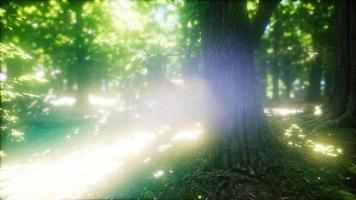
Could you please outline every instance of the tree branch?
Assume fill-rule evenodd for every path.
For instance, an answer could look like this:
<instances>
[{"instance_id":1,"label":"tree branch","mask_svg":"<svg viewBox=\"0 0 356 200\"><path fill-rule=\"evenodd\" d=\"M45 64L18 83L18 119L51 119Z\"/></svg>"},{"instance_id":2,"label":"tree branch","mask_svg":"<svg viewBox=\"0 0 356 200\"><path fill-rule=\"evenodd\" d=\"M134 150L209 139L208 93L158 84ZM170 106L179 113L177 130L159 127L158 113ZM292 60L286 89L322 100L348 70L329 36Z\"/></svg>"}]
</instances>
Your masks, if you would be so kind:
<instances>
[{"instance_id":1,"label":"tree branch","mask_svg":"<svg viewBox=\"0 0 356 200\"><path fill-rule=\"evenodd\" d=\"M260 0L257 12L255 18L251 24L250 30L251 32L252 41L254 45L257 44L264 32L266 27L268 24L274 10L277 6L279 4L280 0Z\"/></svg>"}]
</instances>

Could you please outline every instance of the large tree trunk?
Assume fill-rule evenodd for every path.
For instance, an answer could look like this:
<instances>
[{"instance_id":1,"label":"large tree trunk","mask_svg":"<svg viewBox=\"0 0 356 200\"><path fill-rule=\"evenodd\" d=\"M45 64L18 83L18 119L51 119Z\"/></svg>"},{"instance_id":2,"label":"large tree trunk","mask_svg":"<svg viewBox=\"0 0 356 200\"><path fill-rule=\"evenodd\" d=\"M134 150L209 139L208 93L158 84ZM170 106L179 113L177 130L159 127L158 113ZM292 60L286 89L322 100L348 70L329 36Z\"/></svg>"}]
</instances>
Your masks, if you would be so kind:
<instances>
[{"instance_id":1,"label":"large tree trunk","mask_svg":"<svg viewBox=\"0 0 356 200\"><path fill-rule=\"evenodd\" d=\"M321 83L322 73L321 60L319 56L318 56L315 61L315 62L311 68L309 76L309 87L306 96L305 101L310 102L319 102L321 99Z\"/></svg>"},{"instance_id":2,"label":"large tree trunk","mask_svg":"<svg viewBox=\"0 0 356 200\"><path fill-rule=\"evenodd\" d=\"M349 15L349 27L348 32L349 30L348 45L348 56L350 68L350 74L349 72L350 78L349 95L346 115L351 117L354 121L356 118L356 16L355 12L356 8L356 4L355 1L349 0L349 5L348 9Z\"/></svg>"},{"instance_id":3,"label":"large tree trunk","mask_svg":"<svg viewBox=\"0 0 356 200\"><path fill-rule=\"evenodd\" d=\"M350 22L353 21L350 16L351 13L354 13L350 10L352 4L354 8L354 2L350 0L341 0L336 3L337 13L337 58L335 70L335 82L333 94L329 102L330 119L334 119L340 117L345 114L349 107L351 107L350 97L354 95L350 95L353 88L351 85L356 80L351 80L353 75L351 71L351 66L352 66L350 62L354 59L351 55L351 51L352 42L351 38L353 38L353 42L355 43L354 38L355 33L351 34L350 31L355 29L352 27Z\"/></svg>"},{"instance_id":4,"label":"large tree trunk","mask_svg":"<svg viewBox=\"0 0 356 200\"><path fill-rule=\"evenodd\" d=\"M341 0L336 3L337 19L337 49L335 73L335 81L333 93L328 103L328 114L327 119L330 119L322 124L316 129L338 126L346 127L355 126L356 118L356 66L355 55L356 57L355 48L355 37L356 33L355 28L355 1L351 0Z\"/></svg>"},{"instance_id":5,"label":"large tree trunk","mask_svg":"<svg viewBox=\"0 0 356 200\"><path fill-rule=\"evenodd\" d=\"M225 169L241 166L247 166L251 169L259 168L269 153L269 151L273 151L272 143L263 113L262 102L258 90L257 74L254 61L254 50L255 42L251 37L251 33L247 30L255 30L250 28L244 2L240 1L214 1L209 4L202 22L202 32L203 42L202 46L203 54L203 59L206 77L209 82L214 99L214 104L212 107L210 117L213 137L216 142L215 146L216 148L213 154L213 167ZM269 18L272 12L272 9L267 17Z\"/></svg>"}]
</instances>

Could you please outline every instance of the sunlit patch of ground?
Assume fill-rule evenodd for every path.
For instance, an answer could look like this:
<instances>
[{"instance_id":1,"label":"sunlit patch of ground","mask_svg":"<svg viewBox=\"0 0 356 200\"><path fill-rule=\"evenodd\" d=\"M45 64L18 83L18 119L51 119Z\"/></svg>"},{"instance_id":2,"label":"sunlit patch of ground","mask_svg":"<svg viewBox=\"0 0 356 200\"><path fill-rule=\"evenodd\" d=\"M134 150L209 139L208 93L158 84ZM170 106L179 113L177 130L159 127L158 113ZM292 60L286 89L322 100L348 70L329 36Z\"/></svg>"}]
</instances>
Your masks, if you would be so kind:
<instances>
[{"instance_id":1,"label":"sunlit patch of ground","mask_svg":"<svg viewBox=\"0 0 356 200\"><path fill-rule=\"evenodd\" d=\"M315 167L316 171L310 174L317 178L319 186L325 193L326 197L330 197L330 199L355 199L355 184L353 183L356 178L355 173L351 171L355 165L355 130L335 127L317 131L313 131L313 126L317 126L318 121L313 120L323 115L322 107L319 105L304 105L305 110L300 116L292 113L286 116L282 116L278 113L272 114L267 113L271 121L272 126L278 127L275 132L283 134L278 136L287 144L286 146L299 152L301 156L311 164L311 168ZM302 176L309 181L308 173ZM310 120L305 127L305 120Z\"/></svg>"},{"instance_id":2,"label":"sunlit patch of ground","mask_svg":"<svg viewBox=\"0 0 356 200\"><path fill-rule=\"evenodd\" d=\"M275 116L286 117L295 115L301 113L303 113L303 109L301 108L296 108L278 107L274 107L272 108L265 108L264 111L267 116Z\"/></svg>"},{"instance_id":3,"label":"sunlit patch of ground","mask_svg":"<svg viewBox=\"0 0 356 200\"><path fill-rule=\"evenodd\" d=\"M315 141L305 134L303 129L298 126L298 124L293 123L285 130L284 134L284 138L287 142L289 146L296 148L303 148L301 147L307 148L313 151L313 152L320 153L327 156L334 157L339 156L337 155L343 154L343 150L339 147L335 147L334 145L329 144L325 144L318 142Z\"/></svg>"},{"instance_id":4,"label":"sunlit patch of ground","mask_svg":"<svg viewBox=\"0 0 356 200\"><path fill-rule=\"evenodd\" d=\"M202 121L195 121L200 115L191 116L189 112L201 114L201 99L205 98L204 94L201 94L203 85L198 81L194 81L190 87L187 82L174 80L171 87L164 87L150 88L150 92L144 91L134 97L135 101L130 101L119 98L101 96L92 94L89 101L93 109L82 115L75 115L79 122L84 121L83 125L71 126L71 131L57 136L52 140L36 133L32 136L43 140L35 140L38 145L52 141L56 141L56 145L39 147L40 151L31 152L19 151L15 154L10 150L3 152L4 156L7 151L12 156L22 155L15 159L4 159L0 169L0 196L5 199L57 199L80 198L97 198L97 194L91 192L93 188L107 184L112 175L116 176L130 170L134 163L138 164L156 162L152 157L156 157L174 149L178 146L186 148L191 144L201 139L204 133ZM48 116L50 121L54 112L59 112L53 108L69 108L74 106L76 98L68 96L57 96L53 94L47 94L43 100L46 104L40 119L46 121ZM170 172L162 169L158 169L152 173L152 177L159 178ZM192 109L187 112L182 108L189 104ZM42 126L44 122L39 121L32 126ZM61 127L56 128L50 128L58 132ZM200 87L199 93L195 92L196 87ZM74 117L64 113L66 117ZM30 142L27 149L31 149Z\"/></svg>"},{"instance_id":5,"label":"sunlit patch of ground","mask_svg":"<svg viewBox=\"0 0 356 200\"><path fill-rule=\"evenodd\" d=\"M294 121L289 118L295 116L304 112L303 108L283 107L274 107L265 109L265 114L270 117L277 117L282 118L282 120L286 121L285 124L289 124L284 129L283 137L290 147L297 148L306 148L312 150L313 152L320 153L324 155L332 157L336 157L344 152L341 147L337 147L331 144L327 144L316 141L311 138L310 134L306 133L297 123L293 122ZM317 116L322 114L322 110L320 105L316 105L313 109L313 115Z\"/></svg>"},{"instance_id":6,"label":"sunlit patch of ground","mask_svg":"<svg viewBox=\"0 0 356 200\"><path fill-rule=\"evenodd\" d=\"M42 156L33 158L29 157L27 162L13 163L4 164L1 169L0 180L1 189L0 192L1 196L7 199L47 199L82 198L86 196L90 188L98 184L102 184L110 175L128 167L125 162L129 158L143 153L147 155L161 152L165 146L160 144L166 141L157 141L158 148L145 148L156 140L162 140L158 129L157 133L148 131L137 132L128 138L118 138L116 142L101 144L94 144L82 146L74 152L68 152L64 155L53 157L49 153ZM195 130L181 130L174 133L174 131L170 133L170 140L167 141L171 147L177 144L183 144L177 142L186 141L197 140L204 131L197 126ZM163 175L164 171L157 171L152 175L157 178ZM150 160L146 159L143 161L147 162Z\"/></svg>"}]
</instances>

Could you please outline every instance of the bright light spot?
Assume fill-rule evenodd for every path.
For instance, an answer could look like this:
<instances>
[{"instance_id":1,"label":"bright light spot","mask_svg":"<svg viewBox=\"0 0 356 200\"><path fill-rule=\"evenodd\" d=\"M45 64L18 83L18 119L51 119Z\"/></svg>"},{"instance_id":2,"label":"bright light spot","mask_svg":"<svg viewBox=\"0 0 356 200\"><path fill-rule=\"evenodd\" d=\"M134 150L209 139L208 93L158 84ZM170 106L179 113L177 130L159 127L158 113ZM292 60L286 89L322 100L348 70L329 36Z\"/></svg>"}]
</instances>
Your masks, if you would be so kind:
<instances>
[{"instance_id":1,"label":"bright light spot","mask_svg":"<svg viewBox=\"0 0 356 200\"><path fill-rule=\"evenodd\" d=\"M292 137L295 133L299 133L298 136L300 138L304 138L305 136L306 135L302 134L303 130L297 125L299 124L291 124L291 126L287 129L286 129L284 133L285 137L290 138L288 137Z\"/></svg>"},{"instance_id":2,"label":"bright light spot","mask_svg":"<svg viewBox=\"0 0 356 200\"><path fill-rule=\"evenodd\" d=\"M195 122L195 126L199 128L202 128L203 126L201 122Z\"/></svg>"},{"instance_id":3,"label":"bright light spot","mask_svg":"<svg viewBox=\"0 0 356 200\"><path fill-rule=\"evenodd\" d=\"M75 134L75 135L79 133L79 128L75 128L73 134Z\"/></svg>"},{"instance_id":4,"label":"bright light spot","mask_svg":"<svg viewBox=\"0 0 356 200\"><path fill-rule=\"evenodd\" d=\"M12 129L11 133L11 137L12 135L16 140L17 141L21 141L25 140L24 135L24 133L20 131Z\"/></svg>"},{"instance_id":5,"label":"bright light spot","mask_svg":"<svg viewBox=\"0 0 356 200\"><path fill-rule=\"evenodd\" d=\"M168 6L160 6L154 13L154 17L155 21L159 23L159 25L169 28L173 28L177 25L178 21L178 17L175 13L175 7L171 4L166 5Z\"/></svg>"},{"instance_id":6,"label":"bright light spot","mask_svg":"<svg viewBox=\"0 0 356 200\"><path fill-rule=\"evenodd\" d=\"M315 144L314 143L313 151L321 153L328 156L335 157L342 153L342 150L340 148L336 148L332 145Z\"/></svg>"},{"instance_id":7,"label":"bright light spot","mask_svg":"<svg viewBox=\"0 0 356 200\"><path fill-rule=\"evenodd\" d=\"M265 110L264 108L264 113L268 115L269 116L281 116L283 117L293 115L300 113L304 112L303 111L302 109L286 108L266 108Z\"/></svg>"},{"instance_id":8,"label":"bright light spot","mask_svg":"<svg viewBox=\"0 0 356 200\"><path fill-rule=\"evenodd\" d=\"M161 145L161 146L157 148L158 152L163 152L172 147L174 146L171 144L167 144L165 145Z\"/></svg>"},{"instance_id":9,"label":"bright light spot","mask_svg":"<svg viewBox=\"0 0 356 200\"><path fill-rule=\"evenodd\" d=\"M307 136L303 134L299 134L298 137L301 138L305 138Z\"/></svg>"},{"instance_id":10,"label":"bright light spot","mask_svg":"<svg viewBox=\"0 0 356 200\"><path fill-rule=\"evenodd\" d=\"M148 132L141 132L143 133L136 134L136 136L132 138L128 139L119 139L116 145L116 151L120 152L118 153L124 155L131 153L137 154L138 153L150 142L156 138L155 134Z\"/></svg>"},{"instance_id":11,"label":"bright light spot","mask_svg":"<svg viewBox=\"0 0 356 200\"><path fill-rule=\"evenodd\" d=\"M330 154L331 152L331 150L333 146L325 146L321 144L315 144L314 148L312 149L316 152L320 152L324 154ZM332 156L336 156L336 154L331 154Z\"/></svg>"},{"instance_id":12,"label":"bright light spot","mask_svg":"<svg viewBox=\"0 0 356 200\"><path fill-rule=\"evenodd\" d=\"M0 150L0 159L7 156L7 155L4 151Z\"/></svg>"},{"instance_id":13,"label":"bright light spot","mask_svg":"<svg viewBox=\"0 0 356 200\"><path fill-rule=\"evenodd\" d=\"M44 77L45 75L44 71L40 70L36 72L34 76L36 77L34 78L40 79Z\"/></svg>"},{"instance_id":14,"label":"bright light spot","mask_svg":"<svg viewBox=\"0 0 356 200\"><path fill-rule=\"evenodd\" d=\"M145 163L147 163L151 161L151 158L147 158L142 161Z\"/></svg>"},{"instance_id":15,"label":"bright light spot","mask_svg":"<svg viewBox=\"0 0 356 200\"><path fill-rule=\"evenodd\" d=\"M54 99L50 101L50 105L51 104L55 106L73 106L76 102L76 98L74 97L59 97L61 98Z\"/></svg>"},{"instance_id":16,"label":"bright light spot","mask_svg":"<svg viewBox=\"0 0 356 200\"><path fill-rule=\"evenodd\" d=\"M202 196L200 195L199 194L198 199L202 199Z\"/></svg>"},{"instance_id":17,"label":"bright light spot","mask_svg":"<svg viewBox=\"0 0 356 200\"><path fill-rule=\"evenodd\" d=\"M56 74L60 74L63 72L59 69L54 69L56 70L51 71L51 75L54 76L58 75Z\"/></svg>"},{"instance_id":18,"label":"bright light spot","mask_svg":"<svg viewBox=\"0 0 356 200\"><path fill-rule=\"evenodd\" d=\"M198 138L202 133L204 131L200 130L188 130L186 131L181 131L176 134L177 135L172 138L173 141L182 140L194 140Z\"/></svg>"},{"instance_id":19,"label":"bright light spot","mask_svg":"<svg viewBox=\"0 0 356 200\"><path fill-rule=\"evenodd\" d=\"M42 108L42 112L46 113L49 112L50 109L47 107L43 109Z\"/></svg>"},{"instance_id":20,"label":"bright light spot","mask_svg":"<svg viewBox=\"0 0 356 200\"><path fill-rule=\"evenodd\" d=\"M316 115L317 116L322 114L322 110L320 104L319 106L315 106L314 109L314 115Z\"/></svg>"},{"instance_id":21,"label":"bright light spot","mask_svg":"<svg viewBox=\"0 0 356 200\"><path fill-rule=\"evenodd\" d=\"M174 85L179 86L185 85L184 84L184 79L171 79L171 81Z\"/></svg>"},{"instance_id":22,"label":"bright light spot","mask_svg":"<svg viewBox=\"0 0 356 200\"><path fill-rule=\"evenodd\" d=\"M287 129L284 134L286 137L290 137L293 136L293 135L290 130L291 129Z\"/></svg>"},{"instance_id":23,"label":"bright light spot","mask_svg":"<svg viewBox=\"0 0 356 200\"><path fill-rule=\"evenodd\" d=\"M89 100L90 104L94 105L105 106L112 106L116 104L117 102L117 100L113 98L106 98L97 96L90 94L89 96Z\"/></svg>"},{"instance_id":24,"label":"bright light spot","mask_svg":"<svg viewBox=\"0 0 356 200\"><path fill-rule=\"evenodd\" d=\"M38 25L39 24L35 23L30 24L32 25L32 27L36 29L37 27L38 29Z\"/></svg>"},{"instance_id":25,"label":"bright light spot","mask_svg":"<svg viewBox=\"0 0 356 200\"><path fill-rule=\"evenodd\" d=\"M114 26L119 30L125 29L130 30L139 30L143 28L143 17L145 16L142 16L132 8L133 6L133 1L121 0L112 0L114 1L110 1L110 6L112 9L112 14L114 18Z\"/></svg>"},{"instance_id":26,"label":"bright light spot","mask_svg":"<svg viewBox=\"0 0 356 200\"><path fill-rule=\"evenodd\" d=\"M156 178L158 178L164 175L164 171L163 170L159 170L155 172L154 171L153 176Z\"/></svg>"},{"instance_id":27,"label":"bright light spot","mask_svg":"<svg viewBox=\"0 0 356 200\"><path fill-rule=\"evenodd\" d=\"M187 28L192 28L192 24L190 20L187 24Z\"/></svg>"},{"instance_id":28,"label":"bright light spot","mask_svg":"<svg viewBox=\"0 0 356 200\"><path fill-rule=\"evenodd\" d=\"M4 73L0 73L0 82L3 82L7 80L7 75Z\"/></svg>"},{"instance_id":29,"label":"bright light spot","mask_svg":"<svg viewBox=\"0 0 356 200\"><path fill-rule=\"evenodd\" d=\"M158 134L161 135L165 133L169 130L171 129L171 127L167 125L162 125L159 127Z\"/></svg>"},{"instance_id":30,"label":"bright light spot","mask_svg":"<svg viewBox=\"0 0 356 200\"><path fill-rule=\"evenodd\" d=\"M108 112L103 110L98 111L101 113L101 116L97 124L99 125L103 125L107 123L108 117L112 114Z\"/></svg>"}]
</instances>

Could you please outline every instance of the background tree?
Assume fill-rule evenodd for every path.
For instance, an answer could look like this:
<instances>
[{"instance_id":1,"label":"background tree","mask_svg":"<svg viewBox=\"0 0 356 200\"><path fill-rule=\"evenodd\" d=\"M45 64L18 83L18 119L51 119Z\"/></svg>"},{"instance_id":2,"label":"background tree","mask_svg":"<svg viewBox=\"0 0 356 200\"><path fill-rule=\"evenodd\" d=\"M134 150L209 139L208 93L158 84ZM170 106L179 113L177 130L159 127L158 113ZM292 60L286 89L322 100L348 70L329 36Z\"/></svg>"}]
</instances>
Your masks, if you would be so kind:
<instances>
[{"instance_id":1,"label":"background tree","mask_svg":"<svg viewBox=\"0 0 356 200\"><path fill-rule=\"evenodd\" d=\"M283 1L277 8L272 16L271 23L262 39L262 44L257 52L259 62L263 65L260 66L267 68L267 78L272 77L271 85L277 85L278 81L280 86L272 87L269 96L276 96L278 89L280 94L284 93L285 98L293 97L304 98L308 101L320 101L321 96L323 91L320 89L325 87L326 92L330 90L332 83L330 76L330 70L333 65L333 52L334 46L333 39L333 5L332 1L322 2L316 0L307 2L295 1ZM281 76L274 79L277 70ZM312 27L320 27L317 31ZM320 84L325 82L325 86Z\"/></svg>"}]
</instances>

